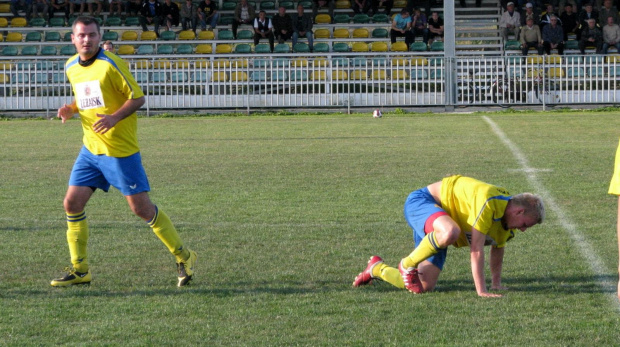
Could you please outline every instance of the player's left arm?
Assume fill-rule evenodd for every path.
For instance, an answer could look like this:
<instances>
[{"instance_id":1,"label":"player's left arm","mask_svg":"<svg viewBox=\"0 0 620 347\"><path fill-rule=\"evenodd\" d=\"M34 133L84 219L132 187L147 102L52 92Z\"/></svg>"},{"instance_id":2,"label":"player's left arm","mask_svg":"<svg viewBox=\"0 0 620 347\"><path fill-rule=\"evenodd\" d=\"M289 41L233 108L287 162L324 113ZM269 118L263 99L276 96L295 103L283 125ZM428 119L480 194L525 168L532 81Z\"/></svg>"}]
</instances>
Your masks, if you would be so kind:
<instances>
[{"instance_id":1,"label":"player's left arm","mask_svg":"<svg viewBox=\"0 0 620 347\"><path fill-rule=\"evenodd\" d=\"M501 277L503 261L505 247L498 248L498 247L492 245L490 253L490 268L492 277L492 281L491 290L504 290L508 288L502 286L501 281Z\"/></svg>"},{"instance_id":2,"label":"player's left arm","mask_svg":"<svg viewBox=\"0 0 620 347\"><path fill-rule=\"evenodd\" d=\"M472 232L470 244L470 255L472 275L478 296L483 297L501 297L501 294L489 293L487 290L484 271L484 246L486 239L486 235L482 233L475 228L471 228L471 233Z\"/></svg>"},{"instance_id":3,"label":"player's left arm","mask_svg":"<svg viewBox=\"0 0 620 347\"><path fill-rule=\"evenodd\" d=\"M117 111L110 115L106 114L97 114L98 119L93 125L93 130L97 133L104 134L116 125L120 121L126 118L136 112L145 102L144 96L134 99L128 99Z\"/></svg>"}]
</instances>

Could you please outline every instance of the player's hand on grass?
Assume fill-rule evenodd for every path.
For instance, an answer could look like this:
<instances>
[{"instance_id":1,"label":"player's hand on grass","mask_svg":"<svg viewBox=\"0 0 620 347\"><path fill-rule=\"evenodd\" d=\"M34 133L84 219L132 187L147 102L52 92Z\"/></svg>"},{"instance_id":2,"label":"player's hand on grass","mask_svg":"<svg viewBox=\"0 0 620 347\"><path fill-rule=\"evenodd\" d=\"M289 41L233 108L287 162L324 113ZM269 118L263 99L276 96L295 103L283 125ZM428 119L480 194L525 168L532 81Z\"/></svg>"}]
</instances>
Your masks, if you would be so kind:
<instances>
[{"instance_id":1,"label":"player's hand on grass","mask_svg":"<svg viewBox=\"0 0 620 347\"><path fill-rule=\"evenodd\" d=\"M102 114L97 114L97 117L99 117L99 120L93 124L93 129L96 133L103 134L104 134L112 128L113 128L118 121L119 120L115 117L110 115Z\"/></svg>"},{"instance_id":2,"label":"player's hand on grass","mask_svg":"<svg viewBox=\"0 0 620 347\"><path fill-rule=\"evenodd\" d=\"M69 119L73 118L74 112L73 107L70 105L64 104L64 106L60 107L58 110L57 117L61 119L62 119L62 123L64 123Z\"/></svg>"}]
</instances>

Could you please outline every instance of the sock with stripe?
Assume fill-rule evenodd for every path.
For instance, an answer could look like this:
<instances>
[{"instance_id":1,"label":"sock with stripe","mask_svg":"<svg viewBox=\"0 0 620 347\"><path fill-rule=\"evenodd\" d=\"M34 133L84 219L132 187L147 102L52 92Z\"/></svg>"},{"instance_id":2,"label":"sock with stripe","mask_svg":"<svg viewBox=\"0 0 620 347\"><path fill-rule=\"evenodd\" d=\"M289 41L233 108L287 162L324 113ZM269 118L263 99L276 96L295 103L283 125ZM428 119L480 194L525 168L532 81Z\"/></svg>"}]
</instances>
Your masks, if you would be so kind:
<instances>
[{"instance_id":1,"label":"sock with stripe","mask_svg":"<svg viewBox=\"0 0 620 347\"><path fill-rule=\"evenodd\" d=\"M405 288L404 282L401 275L399 269L389 266L384 263L380 263L375 266L372 271L372 276L380 279L391 284L396 287L403 289Z\"/></svg>"},{"instance_id":2,"label":"sock with stripe","mask_svg":"<svg viewBox=\"0 0 620 347\"><path fill-rule=\"evenodd\" d=\"M438 253L441 248L438 244L434 231L425 236L419 244L409 256L403 258L402 262L404 269L411 268L416 268L420 263L433 255Z\"/></svg>"},{"instance_id":3,"label":"sock with stripe","mask_svg":"<svg viewBox=\"0 0 620 347\"><path fill-rule=\"evenodd\" d=\"M176 229L167 215L155 206L156 210L155 216L149 221L146 223L151 227L153 231L175 257L176 257L177 263L183 262L189 258L189 251L184 247Z\"/></svg>"},{"instance_id":4,"label":"sock with stripe","mask_svg":"<svg viewBox=\"0 0 620 347\"><path fill-rule=\"evenodd\" d=\"M68 229L66 234L70 252L71 260L74 269L78 272L83 273L88 272L89 268L87 254L87 245L89 234L88 226L85 212L84 211L74 214L70 213L66 213Z\"/></svg>"}]
</instances>

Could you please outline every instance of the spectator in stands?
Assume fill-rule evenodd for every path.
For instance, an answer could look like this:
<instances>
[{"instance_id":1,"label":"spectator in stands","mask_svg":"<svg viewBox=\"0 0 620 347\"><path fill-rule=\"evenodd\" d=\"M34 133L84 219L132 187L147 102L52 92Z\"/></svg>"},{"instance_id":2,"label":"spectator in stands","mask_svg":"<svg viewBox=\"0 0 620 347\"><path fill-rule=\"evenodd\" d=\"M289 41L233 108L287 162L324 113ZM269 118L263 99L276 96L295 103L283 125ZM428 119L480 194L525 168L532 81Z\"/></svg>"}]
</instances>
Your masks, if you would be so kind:
<instances>
[{"instance_id":1,"label":"spectator in stands","mask_svg":"<svg viewBox=\"0 0 620 347\"><path fill-rule=\"evenodd\" d=\"M600 18L602 22L604 20L606 24L607 22L607 18L611 16L613 19L615 24L619 24L620 22L619 12L617 8L618 7L613 6L612 1L610 0L605 0L601 9L599 13L599 18Z\"/></svg>"},{"instance_id":2,"label":"spectator in stands","mask_svg":"<svg viewBox=\"0 0 620 347\"><path fill-rule=\"evenodd\" d=\"M390 33L391 43L395 43L397 37L405 37L405 42L408 48L414 41L414 34L411 30L412 20L410 16L409 11L405 8L403 8L400 13L394 16Z\"/></svg>"},{"instance_id":3,"label":"spectator in stands","mask_svg":"<svg viewBox=\"0 0 620 347\"><path fill-rule=\"evenodd\" d=\"M581 37L579 43L579 47L581 54L585 54L585 49L592 46L596 48L596 52L597 54L601 53L602 49L603 39L601 30L597 27L595 18L592 18L587 20L587 26L583 29L581 33Z\"/></svg>"},{"instance_id":4,"label":"spectator in stands","mask_svg":"<svg viewBox=\"0 0 620 347\"><path fill-rule=\"evenodd\" d=\"M551 49L557 49L559 55L563 55L564 45L564 33L562 27L558 23L558 19L554 14L550 19L550 24L545 26L542 32L543 46L546 54L550 54Z\"/></svg>"},{"instance_id":5,"label":"spectator in stands","mask_svg":"<svg viewBox=\"0 0 620 347\"><path fill-rule=\"evenodd\" d=\"M444 33L444 23L443 19L439 16L438 12L434 11L436 12L432 12L431 16L428 20L429 38L429 45L437 38L443 41Z\"/></svg>"},{"instance_id":6,"label":"spectator in stands","mask_svg":"<svg viewBox=\"0 0 620 347\"><path fill-rule=\"evenodd\" d=\"M541 32L544 31L544 27L550 24L551 17L556 17L557 20L559 18L557 14L555 13L555 9L553 5L551 4L547 4L545 12L541 14L540 20L538 25L541 30ZM561 25L561 21L559 24Z\"/></svg>"},{"instance_id":7,"label":"spectator in stands","mask_svg":"<svg viewBox=\"0 0 620 347\"><path fill-rule=\"evenodd\" d=\"M142 8L142 1L140 0L128 0L125 4L125 12L126 12L128 16L137 16L139 15Z\"/></svg>"},{"instance_id":8,"label":"spectator in stands","mask_svg":"<svg viewBox=\"0 0 620 347\"><path fill-rule=\"evenodd\" d=\"M613 46L620 52L620 26L614 22L614 18L610 15L607 19L607 24L603 28L603 41L604 41L602 49L604 54L608 54L609 48Z\"/></svg>"},{"instance_id":9,"label":"spectator in stands","mask_svg":"<svg viewBox=\"0 0 620 347\"><path fill-rule=\"evenodd\" d=\"M44 18L48 16L49 9L49 5L48 0L34 0L32 4L32 17L35 18L39 17Z\"/></svg>"},{"instance_id":10,"label":"spectator in stands","mask_svg":"<svg viewBox=\"0 0 620 347\"><path fill-rule=\"evenodd\" d=\"M243 24L252 25L255 18L255 9L249 4L247 0L241 0L236 7L234 11L234 17L233 21L232 26L233 35L236 40L237 37L237 29L239 25Z\"/></svg>"},{"instance_id":11,"label":"spectator in stands","mask_svg":"<svg viewBox=\"0 0 620 347\"><path fill-rule=\"evenodd\" d=\"M328 14L333 18L335 0L313 0L313 10L312 19L316 18L317 15L319 10L323 9L327 9L328 10Z\"/></svg>"},{"instance_id":12,"label":"spectator in stands","mask_svg":"<svg viewBox=\"0 0 620 347\"><path fill-rule=\"evenodd\" d=\"M302 4L298 4L297 9L297 13L292 15L292 23L293 29L292 40L293 48L297 42L299 37L306 37L308 40L308 44L311 51L313 51L313 34L312 30L313 26L313 20L309 15L304 13L304 8Z\"/></svg>"},{"instance_id":13,"label":"spectator in stands","mask_svg":"<svg viewBox=\"0 0 620 347\"><path fill-rule=\"evenodd\" d=\"M261 38L268 38L271 52L273 52L274 48L274 41L273 26L272 22L266 15L265 11L261 10L258 17L254 21L254 45L257 46Z\"/></svg>"},{"instance_id":14,"label":"spectator in stands","mask_svg":"<svg viewBox=\"0 0 620 347\"><path fill-rule=\"evenodd\" d=\"M162 7L160 3L155 0L148 0L143 3L141 9L139 18L141 26L143 31L148 31L147 25L154 24L154 31L159 38L159 26L161 22L162 18Z\"/></svg>"},{"instance_id":15,"label":"spectator in stands","mask_svg":"<svg viewBox=\"0 0 620 347\"><path fill-rule=\"evenodd\" d=\"M86 4L88 5L88 9L90 16L99 16L102 10L102 5L101 0L86 0ZM93 10L93 4L97 5L96 6L96 10Z\"/></svg>"},{"instance_id":16,"label":"spectator in stands","mask_svg":"<svg viewBox=\"0 0 620 347\"><path fill-rule=\"evenodd\" d=\"M370 11L371 5L371 0L353 0L352 4L352 8L353 12L357 14L362 13L367 13Z\"/></svg>"},{"instance_id":17,"label":"spectator in stands","mask_svg":"<svg viewBox=\"0 0 620 347\"><path fill-rule=\"evenodd\" d=\"M407 9L409 9L410 13L413 13L413 9L417 8L424 9L424 13L427 18L431 15L431 10L434 5L436 5L437 0L407 0Z\"/></svg>"},{"instance_id":18,"label":"spectator in stands","mask_svg":"<svg viewBox=\"0 0 620 347\"><path fill-rule=\"evenodd\" d=\"M109 0L109 15L112 16L122 17L122 4L121 0Z\"/></svg>"},{"instance_id":19,"label":"spectator in stands","mask_svg":"<svg viewBox=\"0 0 620 347\"><path fill-rule=\"evenodd\" d=\"M384 8L384 13L389 16L391 14L391 10L393 6L394 2L394 0L371 0L371 10L372 14L377 14L379 11L379 7L383 6Z\"/></svg>"},{"instance_id":20,"label":"spectator in stands","mask_svg":"<svg viewBox=\"0 0 620 347\"><path fill-rule=\"evenodd\" d=\"M288 40L292 37L293 29L293 24L290 15L286 13L286 8L283 6L279 6L278 13L272 19L273 28L275 34L275 38L278 38L279 43L283 43Z\"/></svg>"},{"instance_id":21,"label":"spectator in stands","mask_svg":"<svg viewBox=\"0 0 620 347\"><path fill-rule=\"evenodd\" d=\"M55 12L64 12L64 17L68 20L70 12L70 4L69 0L51 0L48 17L53 19Z\"/></svg>"},{"instance_id":22,"label":"spectator in stands","mask_svg":"<svg viewBox=\"0 0 620 347\"><path fill-rule=\"evenodd\" d=\"M166 26L168 31L171 31L173 26L176 27L179 25L180 19L180 11L178 5L170 0L164 0L164 3L162 5L162 17L163 21Z\"/></svg>"},{"instance_id":23,"label":"spectator in stands","mask_svg":"<svg viewBox=\"0 0 620 347\"><path fill-rule=\"evenodd\" d=\"M571 6L572 12L576 14L580 12L577 9L577 5L575 0L559 0L557 8L560 13L560 15L563 14L566 9L566 6L570 4ZM580 4L581 7L581 0L578 0Z\"/></svg>"},{"instance_id":24,"label":"spectator in stands","mask_svg":"<svg viewBox=\"0 0 620 347\"><path fill-rule=\"evenodd\" d=\"M520 41L522 49L522 55L525 56L527 55L530 48L535 47L538 51L538 55L543 55L543 42L541 33L539 28L536 24L535 26L533 17L528 17L526 20L526 26L521 29L520 34Z\"/></svg>"},{"instance_id":25,"label":"spectator in stands","mask_svg":"<svg viewBox=\"0 0 620 347\"><path fill-rule=\"evenodd\" d=\"M28 20L30 19L32 11L33 3L32 5L33 0L11 0L10 6L10 10L11 12L15 17L19 17L18 11L24 11L24 17Z\"/></svg>"},{"instance_id":26,"label":"spectator in stands","mask_svg":"<svg viewBox=\"0 0 620 347\"><path fill-rule=\"evenodd\" d=\"M70 4L70 10L69 17L72 17L74 14L77 7L78 10L78 15L82 17L86 5L85 0L69 0Z\"/></svg>"},{"instance_id":27,"label":"spectator in stands","mask_svg":"<svg viewBox=\"0 0 620 347\"><path fill-rule=\"evenodd\" d=\"M515 6L513 2L509 2L507 5L507 10L502 15L499 22L500 34L505 42L506 40L507 42L509 33L512 32L517 39L519 37L521 22L521 18L519 13L515 11Z\"/></svg>"},{"instance_id":28,"label":"spectator in stands","mask_svg":"<svg viewBox=\"0 0 620 347\"><path fill-rule=\"evenodd\" d=\"M102 48L107 51L114 53L115 53L115 49L113 43L111 41L107 40L102 44Z\"/></svg>"},{"instance_id":29,"label":"spectator in stands","mask_svg":"<svg viewBox=\"0 0 620 347\"><path fill-rule=\"evenodd\" d=\"M197 5L194 4L192 0L186 0L184 4L180 7L180 15L182 27L183 30L189 30L190 26L192 31L196 32L197 24Z\"/></svg>"},{"instance_id":30,"label":"spectator in stands","mask_svg":"<svg viewBox=\"0 0 620 347\"><path fill-rule=\"evenodd\" d=\"M578 18L576 14L573 10L573 6L568 2L565 6L565 11L561 14L560 19L564 34L564 40L567 41L569 33L575 33L577 36L577 40L579 40L580 33L579 28L579 22Z\"/></svg>"},{"instance_id":31,"label":"spectator in stands","mask_svg":"<svg viewBox=\"0 0 620 347\"><path fill-rule=\"evenodd\" d=\"M587 3L586 5L585 3L584 9L580 12L579 17L580 26L579 30L582 30L588 26L588 20L590 19L594 19L598 25L599 16L597 11L593 10L593 7L591 3Z\"/></svg>"},{"instance_id":32,"label":"spectator in stands","mask_svg":"<svg viewBox=\"0 0 620 347\"><path fill-rule=\"evenodd\" d=\"M413 9L412 30L414 36L413 40L414 42L416 37L422 36L424 44L428 44L429 34L427 18L425 14L421 12L422 11L418 8Z\"/></svg>"},{"instance_id":33,"label":"spectator in stands","mask_svg":"<svg viewBox=\"0 0 620 347\"><path fill-rule=\"evenodd\" d=\"M210 30L216 27L218 21L220 16L215 1L211 0L204 0L198 5L197 13L198 19L201 25L201 30Z\"/></svg>"},{"instance_id":34,"label":"spectator in stands","mask_svg":"<svg viewBox=\"0 0 620 347\"><path fill-rule=\"evenodd\" d=\"M526 24L526 19L529 15L530 16L535 19L534 20L534 24L537 25L539 24L539 20L540 16L541 15L537 14L537 10L536 10L531 2L526 3L526 11L520 16L521 18L521 26L525 26ZM518 39L518 35L516 35L517 37Z\"/></svg>"}]
</instances>

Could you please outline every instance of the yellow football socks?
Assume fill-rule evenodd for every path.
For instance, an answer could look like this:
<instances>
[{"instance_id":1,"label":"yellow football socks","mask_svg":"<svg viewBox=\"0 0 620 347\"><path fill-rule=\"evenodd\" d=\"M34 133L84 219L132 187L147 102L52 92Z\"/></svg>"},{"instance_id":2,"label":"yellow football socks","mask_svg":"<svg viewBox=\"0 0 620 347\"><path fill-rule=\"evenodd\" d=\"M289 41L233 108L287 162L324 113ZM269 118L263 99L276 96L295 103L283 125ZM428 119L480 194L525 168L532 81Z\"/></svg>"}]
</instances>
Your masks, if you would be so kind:
<instances>
[{"instance_id":1,"label":"yellow football socks","mask_svg":"<svg viewBox=\"0 0 620 347\"><path fill-rule=\"evenodd\" d=\"M68 227L66 234L70 252L71 260L74 269L78 272L83 273L88 272L89 269L87 255L87 245L89 234L88 226L85 213L83 210L82 212L74 214L68 213L66 214Z\"/></svg>"},{"instance_id":2,"label":"yellow football socks","mask_svg":"<svg viewBox=\"0 0 620 347\"><path fill-rule=\"evenodd\" d=\"M167 215L156 207L156 211L155 215L151 220L147 222L154 232L176 258L178 263L182 262L188 259L190 255L189 251L184 247L176 229Z\"/></svg>"},{"instance_id":3,"label":"yellow football socks","mask_svg":"<svg viewBox=\"0 0 620 347\"><path fill-rule=\"evenodd\" d=\"M434 231L425 236L420 243L409 256L403 258L402 263L404 268L416 268L421 262L435 254L437 254L441 248L439 246Z\"/></svg>"},{"instance_id":4,"label":"yellow football socks","mask_svg":"<svg viewBox=\"0 0 620 347\"><path fill-rule=\"evenodd\" d=\"M372 277L378 278L395 286L399 288L404 289L405 288L403 279L398 269L389 266L384 263L380 263L372 269Z\"/></svg>"}]
</instances>

